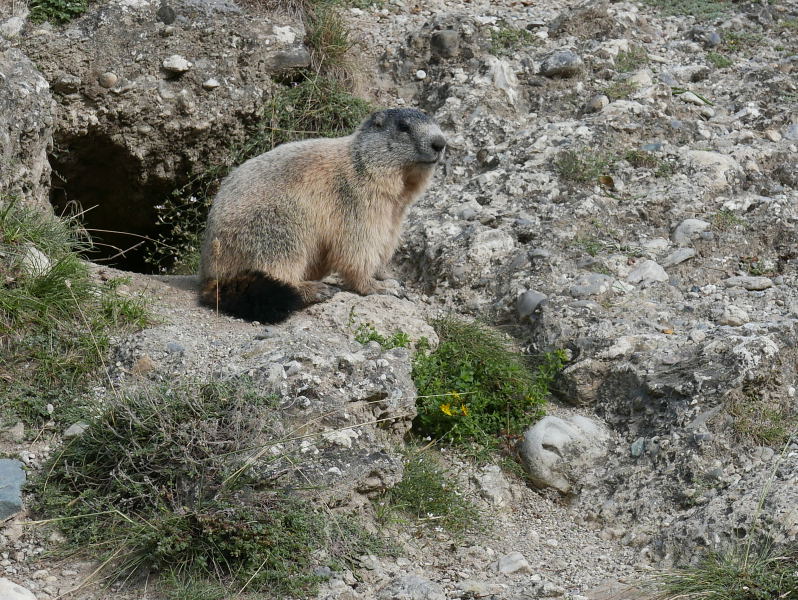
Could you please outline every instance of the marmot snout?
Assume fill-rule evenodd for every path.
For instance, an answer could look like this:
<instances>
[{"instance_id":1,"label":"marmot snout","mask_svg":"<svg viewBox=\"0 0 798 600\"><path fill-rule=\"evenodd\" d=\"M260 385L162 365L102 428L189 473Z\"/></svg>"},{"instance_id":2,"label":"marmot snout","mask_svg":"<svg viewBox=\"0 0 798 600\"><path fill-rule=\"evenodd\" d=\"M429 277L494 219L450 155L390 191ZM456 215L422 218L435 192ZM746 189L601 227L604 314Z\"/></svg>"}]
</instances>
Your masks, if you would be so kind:
<instances>
[{"instance_id":1,"label":"marmot snout","mask_svg":"<svg viewBox=\"0 0 798 600\"><path fill-rule=\"evenodd\" d=\"M328 298L333 290L319 281L332 272L339 273L348 287L363 295L383 290L374 275L389 262L397 246L404 216L408 206L422 194L447 144L438 124L416 109L390 109L371 114L352 135L339 138L319 138L284 144L239 166L223 182L211 208L201 254L202 303L238 317L265 322L277 322L304 305Z\"/></svg>"}]
</instances>

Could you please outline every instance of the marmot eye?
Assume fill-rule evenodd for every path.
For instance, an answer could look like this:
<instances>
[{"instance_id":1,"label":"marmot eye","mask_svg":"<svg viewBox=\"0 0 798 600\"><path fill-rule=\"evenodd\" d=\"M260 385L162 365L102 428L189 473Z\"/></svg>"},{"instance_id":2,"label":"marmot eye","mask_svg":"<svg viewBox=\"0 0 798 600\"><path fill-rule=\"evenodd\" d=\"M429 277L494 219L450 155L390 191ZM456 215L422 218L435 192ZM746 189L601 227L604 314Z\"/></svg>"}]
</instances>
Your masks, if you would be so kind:
<instances>
[{"instance_id":1,"label":"marmot eye","mask_svg":"<svg viewBox=\"0 0 798 600\"><path fill-rule=\"evenodd\" d=\"M405 121L400 121L397 125L397 127L398 131L403 132L409 132L410 130L410 125Z\"/></svg>"}]
</instances>

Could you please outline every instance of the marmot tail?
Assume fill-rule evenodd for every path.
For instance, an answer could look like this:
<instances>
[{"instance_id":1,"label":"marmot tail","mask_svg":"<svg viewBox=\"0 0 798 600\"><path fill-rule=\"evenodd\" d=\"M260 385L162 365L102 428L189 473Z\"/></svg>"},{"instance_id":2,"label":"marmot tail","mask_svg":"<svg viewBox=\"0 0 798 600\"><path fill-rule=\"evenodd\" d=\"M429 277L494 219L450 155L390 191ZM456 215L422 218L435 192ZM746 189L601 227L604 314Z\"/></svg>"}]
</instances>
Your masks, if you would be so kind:
<instances>
[{"instance_id":1,"label":"marmot tail","mask_svg":"<svg viewBox=\"0 0 798 600\"><path fill-rule=\"evenodd\" d=\"M208 280L201 291L200 300L202 304L232 316L248 320L254 320L264 323L279 323L306 305L297 289L289 284L278 280L263 273L254 271L245 271L228 280Z\"/></svg>"}]
</instances>

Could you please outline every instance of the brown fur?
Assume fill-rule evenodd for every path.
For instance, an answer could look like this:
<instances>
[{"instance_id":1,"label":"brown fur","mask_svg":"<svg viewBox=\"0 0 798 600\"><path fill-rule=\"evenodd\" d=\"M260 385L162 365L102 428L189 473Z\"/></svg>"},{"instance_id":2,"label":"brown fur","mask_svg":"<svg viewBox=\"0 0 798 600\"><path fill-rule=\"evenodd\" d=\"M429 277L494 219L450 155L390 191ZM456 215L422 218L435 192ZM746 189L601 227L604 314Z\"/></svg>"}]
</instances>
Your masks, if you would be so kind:
<instances>
[{"instance_id":1,"label":"brown fur","mask_svg":"<svg viewBox=\"0 0 798 600\"><path fill-rule=\"evenodd\" d=\"M408 207L425 189L445 143L436 124L417 111L399 110L375 114L352 135L340 138L309 140L282 145L241 165L223 183L211 209L202 252L200 274L203 284L202 301L210 306L221 288L233 294L249 288L228 283L242 274L261 274L272 281L290 285L305 304L325 299L331 290L319 281L331 273L339 273L348 287L361 294L375 293L385 288L374 277L390 260L398 244L403 220ZM397 129L396 122L404 118L412 124L411 133Z\"/></svg>"}]
</instances>

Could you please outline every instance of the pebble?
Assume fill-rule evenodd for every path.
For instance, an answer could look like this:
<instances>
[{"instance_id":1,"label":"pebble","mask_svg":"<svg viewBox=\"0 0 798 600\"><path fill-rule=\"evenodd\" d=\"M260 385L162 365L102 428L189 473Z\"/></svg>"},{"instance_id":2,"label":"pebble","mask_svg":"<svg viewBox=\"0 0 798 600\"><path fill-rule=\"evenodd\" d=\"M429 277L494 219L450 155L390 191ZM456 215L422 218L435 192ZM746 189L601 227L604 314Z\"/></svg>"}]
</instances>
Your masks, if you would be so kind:
<instances>
[{"instance_id":1,"label":"pebble","mask_svg":"<svg viewBox=\"0 0 798 600\"><path fill-rule=\"evenodd\" d=\"M183 354L185 351L185 347L179 343L171 341L166 344L166 349L169 354Z\"/></svg>"},{"instance_id":2,"label":"pebble","mask_svg":"<svg viewBox=\"0 0 798 600\"><path fill-rule=\"evenodd\" d=\"M23 465L20 461L13 459L0 459L0 490L0 522L14 515L22 509L22 487L26 479L26 474L22 467Z\"/></svg>"},{"instance_id":3,"label":"pebble","mask_svg":"<svg viewBox=\"0 0 798 600\"><path fill-rule=\"evenodd\" d=\"M640 283L661 282L668 281L669 277L664 268L653 260L645 260L634 268L628 275L627 280L631 283L635 284Z\"/></svg>"},{"instance_id":4,"label":"pebble","mask_svg":"<svg viewBox=\"0 0 798 600\"><path fill-rule=\"evenodd\" d=\"M719 324L735 327L743 325L749 321L749 316L746 311L734 305L729 305L724 308L719 320Z\"/></svg>"},{"instance_id":5,"label":"pebble","mask_svg":"<svg viewBox=\"0 0 798 600\"><path fill-rule=\"evenodd\" d=\"M697 237L700 233L706 231L710 226L709 222L698 219L686 219L677 226L672 235L672 238L675 243L682 246L690 244L693 238Z\"/></svg>"},{"instance_id":6,"label":"pebble","mask_svg":"<svg viewBox=\"0 0 798 600\"><path fill-rule=\"evenodd\" d=\"M584 111L588 113L593 113L600 112L604 108L610 103L609 99L606 95L602 94L595 95L585 104Z\"/></svg>"},{"instance_id":7,"label":"pebble","mask_svg":"<svg viewBox=\"0 0 798 600\"><path fill-rule=\"evenodd\" d=\"M519 318L523 319L532 315L535 311L547 298L545 294L532 290L528 290L519 295L516 306Z\"/></svg>"},{"instance_id":8,"label":"pebble","mask_svg":"<svg viewBox=\"0 0 798 600\"><path fill-rule=\"evenodd\" d=\"M773 286L773 282L769 277L755 276L734 276L724 280L724 284L729 287L742 287L747 290L754 291L764 290Z\"/></svg>"},{"instance_id":9,"label":"pebble","mask_svg":"<svg viewBox=\"0 0 798 600\"><path fill-rule=\"evenodd\" d=\"M210 78L203 82L202 87L207 90L213 90L217 88L221 85L217 79L213 78Z\"/></svg>"},{"instance_id":10,"label":"pebble","mask_svg":"<svg viewBox=\"0 0 798 600\"><path fill-rule=\"evenodd\" d=\"M582 70L584 64L581 58L576 54L570 50L557 50L544 58L540 67L540 74L547 77L552 78L556 77L563 78L569 78L578 75Z\"/></svg>"},{"instance_id":11,"label":"pebble","mask_svg":"<svg viewBox=\"0 0 798 600\"><path fill-rule=\"evenodd\" d=\"M496 564L496 568L499 572L504 574L527 573L531 573L532 569L529 563L520 552L513 552L500 558L499 558Z\"/></svg>"},{"instance_id":12,"label":"pebble","mask_svg":"<svg viewBox=\"0 0 798 600\"><path fill-rule=\"evenodd\" d=\"M610 290L614 279L607 275L595 273L590 273L581 276L573 286L569 290L569 294L575 298L581 298L604 294Z\"/></svg>"},{"instance_id":13,"label":"pebble","mask_svg":"<svg viewBox=\"0 0 798 600\"><path fill-rule=\"evenodd\" d=\"M162 63L163 68L170 73L179 74L185 73L191 69L193 65L190 61L179 55L172 55L164 60Z\"/></svg>"},{"instance_id":14,"label":"pebble","mask_svg":"<svg viewBox=\"0 0 798 600\"><path fill-rule=\"evenodd\" d=\"M696 252L694 248L680 248L669 254L667 257L660 261L663 268L668 268L676 265L696 256Z\"/></svg>"},{"instance_id":15,"label":"pebble","mask_svg":"<svg viewBox=\"0 0 798 600\"><path fill-rule=\"evenodd\" d=\"M692 92L688 91L678 95L678 97L681 101L699 106L702 106L706 104L705 101L700 98Z\"/></svg>"},{"instance_id":16,"label":"pebble","mask_svg":"<svg viewBox=\"0 0 798 600\"><path fill-rule=\"evenodd\" d=\"M63 436L66 439L77 437L84 433L89 427L89 424L81 421L75 423L70 426L64 431Z\"/></svg>"},{"instance_id":17,"label":"pebble","mask_svg":"<svg viewBox=\"0 0 798 600\"><path fill-rule=\"evenodd\" d=\"M783 135L784 138L791 141L798 141L798 123L791 125L787 127Z\"/></svg>"},{"instance_id":18,"label":"pebble","mask_svg":"<svg viewBox=\"0 0 798 600\"><path fill-rule=\"evenodd\" d=\"M427 76L427 73L423 70L417 70L415 75L416 79L420 80L424 80Z\"/></svg>"},{"instance_id":19,"label":"pebble","mask_svg":"<svg viewBox=\"0 0 798 600\"><path fill-rule=\"evenodd\" d=\"M108 89L114 87L118 83L119 79L115 73L111 72L103 72L98 78L98 82L101 87Z\"/></svg>"}]
</instances>

